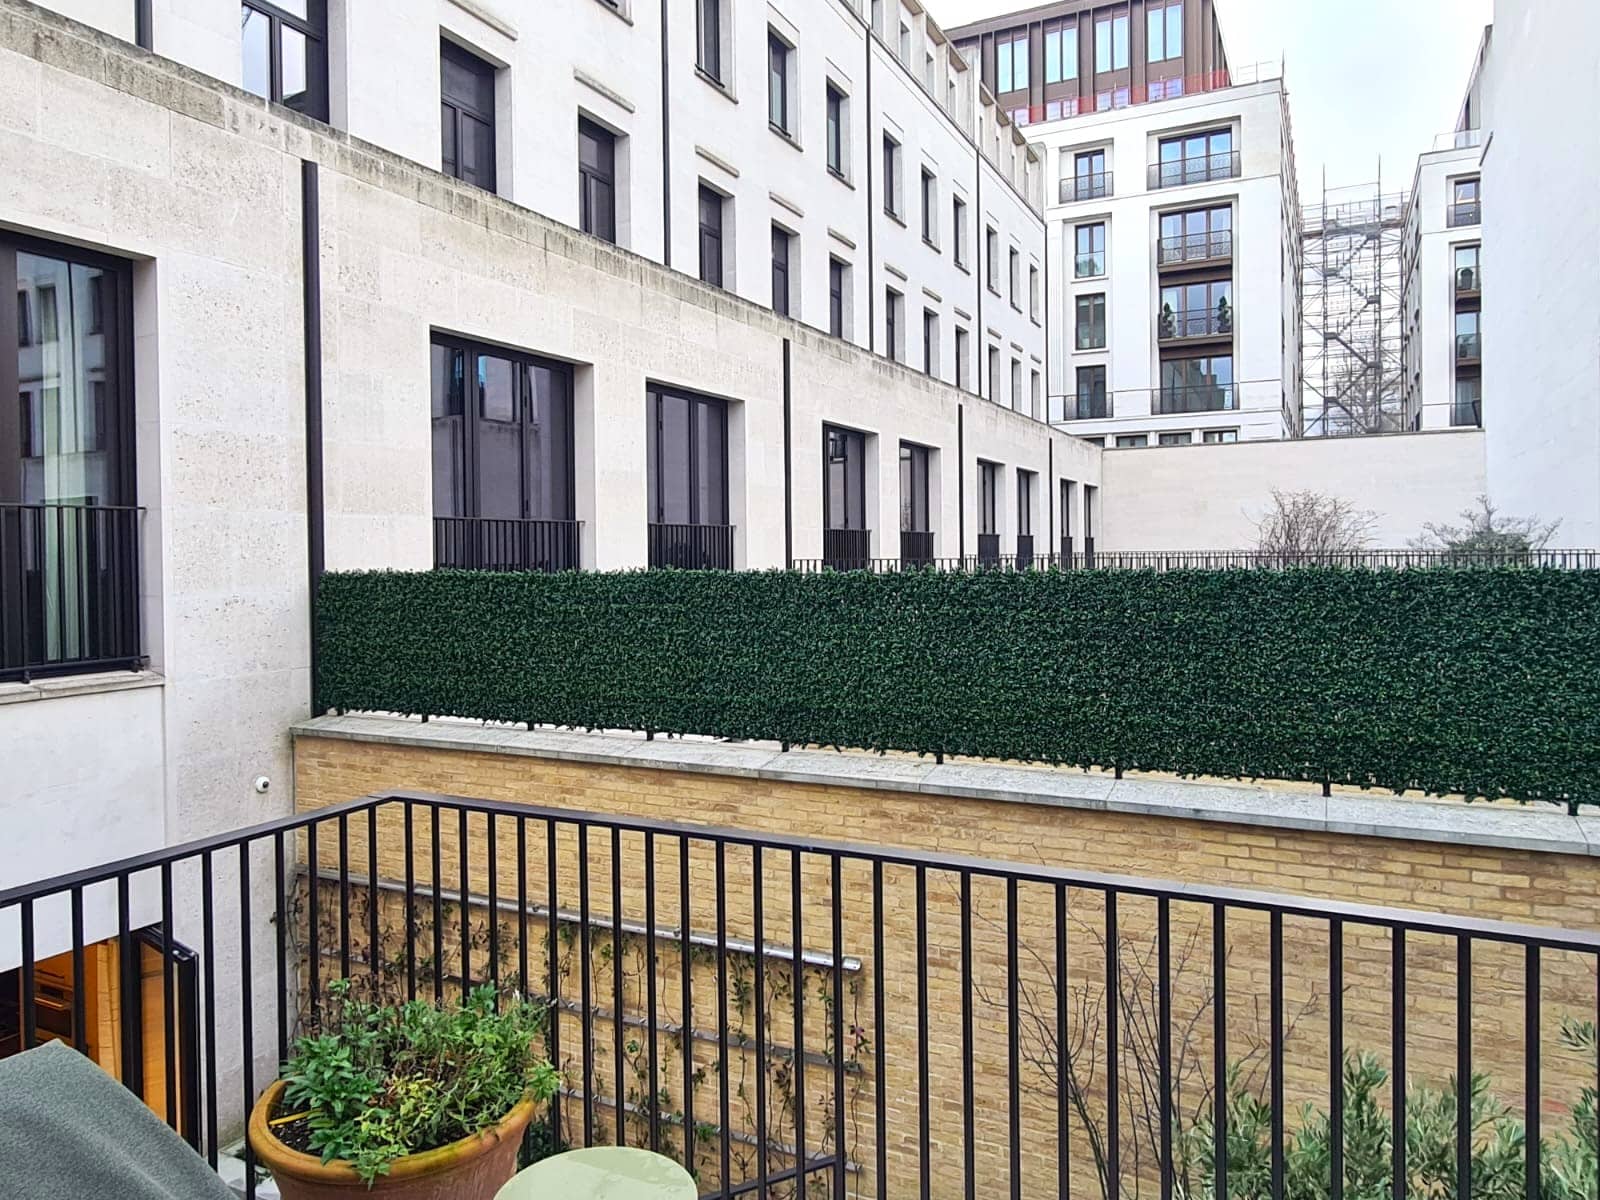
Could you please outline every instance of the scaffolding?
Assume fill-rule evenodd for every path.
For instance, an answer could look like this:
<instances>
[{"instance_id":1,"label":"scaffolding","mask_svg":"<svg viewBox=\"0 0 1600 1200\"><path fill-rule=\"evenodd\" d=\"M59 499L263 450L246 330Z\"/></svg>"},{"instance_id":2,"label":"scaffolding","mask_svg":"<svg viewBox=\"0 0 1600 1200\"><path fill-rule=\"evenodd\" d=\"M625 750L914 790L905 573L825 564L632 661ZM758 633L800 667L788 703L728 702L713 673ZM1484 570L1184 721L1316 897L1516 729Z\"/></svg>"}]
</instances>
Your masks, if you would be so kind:
<instances>
[{"instance_id":1,"label":"scaffolding","mask_svg":"<svg viewBox=\"0 0 1600 1200\"><path fill-rule=\"evenodd\" d=\"M1395 431L1405 428L1402 388L1402 261L1406 208L1405 194L1383 194L1380 171L1377 183L1328 190L1324 176L1322 203L1302 210L1303 364L1302 418L1303 436L1354 436Z\"/></svg>"}]
</instances>

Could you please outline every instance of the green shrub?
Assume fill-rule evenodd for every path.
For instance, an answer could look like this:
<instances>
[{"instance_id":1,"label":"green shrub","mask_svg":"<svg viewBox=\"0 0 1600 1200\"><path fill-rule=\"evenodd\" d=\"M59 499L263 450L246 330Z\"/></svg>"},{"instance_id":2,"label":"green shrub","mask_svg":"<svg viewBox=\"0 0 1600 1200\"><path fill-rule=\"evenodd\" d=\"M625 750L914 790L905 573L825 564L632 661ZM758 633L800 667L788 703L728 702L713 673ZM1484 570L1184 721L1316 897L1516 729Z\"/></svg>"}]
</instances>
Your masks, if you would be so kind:
<instances>
[{"instance_id":1,"label":"green shrub","mask_svg":"<svg viewBox=\"0 0 1600 1200\"><path fill-rule=\"evenodd\" d=\"M391 1006L356 999L345 979L330 985L333 1007L314 1034L300 1038L283 1070L285 1115L305 1114L310 1147L326 1161L346 1159L369 1185L398 1158L451 1144L495 1125L524 1099L549 1100L560 1086L559 1075L537 1052L544 1040L545 1009L523 1000L497 1003L493 988L479 987L457 1006L436 1007L420 1000Z\"/></svg>"},{"instance_id":2,"label":"green shrub","mask_svg":"<svg viewBox=\"0 0 1600 1200\"><path fill-rule=\"evenodd\" d=\"M1595 799L1600 775L1600 573L1522 569L1385 571L1307 568L1283 571L906 572L902 574L666 571L545 575L458 571L329 574L318 597L319 706L387 711L1090 765L1212 776L1284 778L1403 790L1573 802Z\"/></svg>"}]
</instances>

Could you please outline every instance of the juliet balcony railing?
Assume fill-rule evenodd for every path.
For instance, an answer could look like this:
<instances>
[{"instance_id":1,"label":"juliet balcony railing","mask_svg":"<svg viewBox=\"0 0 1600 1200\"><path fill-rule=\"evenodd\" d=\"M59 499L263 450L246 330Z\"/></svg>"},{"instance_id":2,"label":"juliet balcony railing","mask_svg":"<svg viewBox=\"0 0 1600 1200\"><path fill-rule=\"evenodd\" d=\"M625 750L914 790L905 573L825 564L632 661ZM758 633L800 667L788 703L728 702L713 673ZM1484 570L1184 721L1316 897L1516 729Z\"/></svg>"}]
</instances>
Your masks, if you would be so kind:
<instances>
[{"instance_id":1,"label":"juliet balcony railing","mask_svg":"<svg viewBox=\"0 0 1600 1200\"><path fill-rule=\"evenodd\" d=\"M1241 160L1239 151L1233 151L1151 163L1148 168L1148 188L1155 190L1237 178L1241 172Z\"/></svg>"},{"instance_id":2,"label":"juliet balcony railing","mask_svg":"<svg viewBox=\"0 0 1600 1200\"><path fill-rule=\"evenodd\" d=\"M0 944L9 947L20 1049L58 1035L87 1053L103 1019L121 1036L101 1039L100 1062L217 1166L227 1136L329 1002L331 982L380 1000L450 1001L479 984L546 1004L542 1051L561 1068L564 1088L525 1147L638 1144L689 1166L703 1197L794 1195L1133 1195L1231 1196L1230 1180L1257 1179L1253 1195L1283 1195L1292 1138L1323 1138L1322 1176L1297 1153L1319 1195L1352 1147L1385 1137L1367 1195L1412 1193L1404 1185L1423 1173L1505 1188L1494 1194L1549 1195L1575 1143L1592 1137L1598 933L1472 917L891 846L411 792L385 792L0 892ZM1505 1100L1511 1152L1485 1155L1479 1089L1448 1087L1452 1075ZM101 996L78 986L58 1023L48 980L97 962ZM240 1190L253 1200L261 1183L247 1146Z\"/></svg>"},{"instance_id":3,"label":"juliet balcony railing","mask_svg":"<svg viewBox=\"0 0 1600 1200\"><path fill-rule=\"evenodd\" d=\"M1158 266L1174 266L1217 263L1231 260L1233 252L1233 237L1231 229L1163 237L1158 240Z\"/></svg>"},{"instance_id":4,"label":"juliet balcony railing","mask_svg":"<svg viewBox=\"0 0 1600 1200\"><path fill-rule=\"evenodd\" d=\"M579 569L581 523L574 520L434 517L434 562L436 568L457 568L505 571L558 571Z\"/></svg>"},{"instance_id":5,"label":"juliet balcony railing","mask_svg":"<svg viewBox=\"0 0 1600 1200\"><path fill-rule=\"evenodd\" d=\"M47 503L0 503L0 682L56 674L136 668L144 662L141 627L140 530L144 509L136 507Z\"/></svg>"},{"instance_id":6,"label":"juliet balcony railing","mask_svg":"<svg viewBox=\"0 0 1600 1200\"><path fill-rule=\"evenodd\" d=\"M1454 228L1473 226L1481 224L1482 200L1476 200L1450 204L1445 215L1447 227Z\"/></svg>"},{"instance_id":7,"label":"juliet balcony railing","mask_svg":"<svg viewBox=\"0 0 1600 1200\"><path fill-rule=\"evenodd\" d=\"M934 557L934 535L932 531L914 531L902 530L900 536L900 547L901 561L909 565L931 563Z\"/></svg>"},{"instance_id":8,"label":"juliet balcony railing","mask_svg":"<svg viewBox=\"0 0 1600 1200\"><path fill-rule=\"evenodd\" d=\"M1059 203L1064 204L1110 197L1114 194L1113 173L1109 171L1068 176L1059 179Z\"/></svg>"},{"instance_id":9,"label":"juliet balcony railing","mask_svg":"<svg viewBox=\"0 0 1600 1200\"><path fill-rule=\"evenodd\" d=\"M1469 364L1481 362L1481 335L1477 333L1462 333L1456 335L1456 360L1458 364Z\"/></svg>"},{"instance_id":10,"label":"juliet balcony railing","mask_svg":"<svg viewBox=\"0 0 1600 1200\"><path fill-rule=\"evenodd\" d=\"M1056 422L1109 418L1113 411L1111 394L1104 390L1062 395L1049 396L1049 421Z\"/></svg>"},{"instance_id":11,"label":"juliet balcony railing","mask_svg":"<svg viewBox=\"0 0 1600 1200\"><path fill-rule=\"evenodd\" d=\"M1481 293L1482 273L1481 266L1464 266L1456 268L1454 280L1454 295L1459 298L1469 298L1477 296Z\"/></svg>"},{"instance_id":12,"label":"juliet balcony railing","mask_svg":"<svg viewBox=\"0 0 1600 1200\"><path fill-rule=\"evenodd\" d=\"M1234 310L1230 305L1204 309L1185 309L1173 310L1165 307L1156 314L1158 340L1163 341L1179 341L1191 339L1223 337L1230 336L1234 330Z\"/></svg>"},{"instance_id":13,"label":"juliet balcony railing","mask_svg":"<svg viewBox=\"0 0 1600 1200\"><path fill-rule=\"evenodd\" d=\"M1212 384L1208 385L1170 386L1153 389L1153 412L1163 415L1235 410L1238 406L1234 384Z\"/></svg>"},{"instance_id":14,"label":"juliet balcony railing","mask_svg":"<svg viewBox=\"0 0 1600 1200\"><path fill-rule=\"evenodd\" d=\"M650 523L647 532L648 564L650 568L710 569L733 570L733 542L734 526L728 525Z\"/></svg>"},{"instance_id":15,"label":"juliet balcony railing","mask_svg":"<svg viewBox=\"0 0 1600 1200\"><path fill-rule=\"evenodd\" d=\"M830 529L823 529L823 561L826 566L835 570L863 569L871 557L871 531L862 529Z\"/></svg>"}]
</instances>

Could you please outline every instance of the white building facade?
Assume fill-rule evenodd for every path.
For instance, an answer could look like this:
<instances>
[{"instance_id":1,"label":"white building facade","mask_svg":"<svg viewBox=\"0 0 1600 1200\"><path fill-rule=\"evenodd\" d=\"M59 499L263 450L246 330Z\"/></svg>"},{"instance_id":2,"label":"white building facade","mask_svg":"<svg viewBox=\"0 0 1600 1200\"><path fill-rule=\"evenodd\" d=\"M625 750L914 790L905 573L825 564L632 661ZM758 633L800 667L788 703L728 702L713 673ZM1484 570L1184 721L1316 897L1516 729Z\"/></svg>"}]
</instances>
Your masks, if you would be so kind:
<instances>
[{"instance_id":1,"label":"white building facade","mask_svg":"<svg viewBox=\"0 0 1600 1200\"><path fill-rule=\"evenodd\" d=\"M1482 291L1483 202L1480 159L1482 139L1480 130L1464 129L1438 137L1432 150L1420 156L1406 211L1402 261L1402 392L1405 428L1415 431L1483 425L1481 297Z\"/></svg>"},{"instance_id":2,"label":"white building facade","mask_svg":"<svg viewBox=\"0 0 1600 1200\"><path fill-rule=\"evenodd\" d=\"M1051 180L1047 209L1051 271L1051 419L1074 433L1119 448L1291 437L1297 435L1300 353L1298 198L1286 95L1281 78L1029 126L1029 133L1045 152Z\"/></svg>"}]
</instances>

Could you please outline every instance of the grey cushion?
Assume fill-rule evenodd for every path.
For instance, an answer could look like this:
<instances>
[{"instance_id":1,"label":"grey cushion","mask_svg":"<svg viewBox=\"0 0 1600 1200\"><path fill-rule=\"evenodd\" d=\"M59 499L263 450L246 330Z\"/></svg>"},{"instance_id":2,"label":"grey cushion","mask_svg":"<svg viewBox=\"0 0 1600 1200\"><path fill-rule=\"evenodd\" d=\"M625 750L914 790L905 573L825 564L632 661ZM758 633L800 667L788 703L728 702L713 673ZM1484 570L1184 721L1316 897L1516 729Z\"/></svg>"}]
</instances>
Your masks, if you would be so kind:
<instances>
[{"instance_id":1,"label":"grey cushion","mask_svg":"<svg viewBox=\"0 0 1600 1200\"><path fill-rule=\"evenodd\" d=\"M77 1051L61 1043L49 1043L0 1062L0 1198L19 1200L233 1200L231 1192L201 1158L142 1101Z\"/></svg>"}]
</instances>

